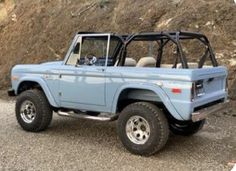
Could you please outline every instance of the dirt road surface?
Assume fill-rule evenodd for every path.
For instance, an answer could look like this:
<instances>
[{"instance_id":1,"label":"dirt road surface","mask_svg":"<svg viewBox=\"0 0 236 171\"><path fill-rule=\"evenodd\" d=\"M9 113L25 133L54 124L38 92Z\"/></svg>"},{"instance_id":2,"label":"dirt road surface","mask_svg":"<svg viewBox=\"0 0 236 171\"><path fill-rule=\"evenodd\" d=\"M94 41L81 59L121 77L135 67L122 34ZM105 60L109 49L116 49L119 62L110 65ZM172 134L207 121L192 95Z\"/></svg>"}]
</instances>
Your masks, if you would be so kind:
<instances>
[{"instance_id":1,"label":"dirt road surface","mask_svg":"<svg viewBox=\"0 0 236 171\"><path fill-rule=\"evenodd\" d=\"M162 170L215 170L231 170L236 159L236 118L234 114L230 115L221 113L210 116L202 131L191 137L186 137L171 135L165 148L160 152L150 157L144 157L133 155L126 151L119 140L116 133L116 122L104 123L85 120L79 120L60 117L55 114L52 122L50 126L46 131L39 133L32 133L23 131L17 123L14 114L14 101L8 101L0 100L0 170L93 170Z\"/></svg>"}]
</instances>

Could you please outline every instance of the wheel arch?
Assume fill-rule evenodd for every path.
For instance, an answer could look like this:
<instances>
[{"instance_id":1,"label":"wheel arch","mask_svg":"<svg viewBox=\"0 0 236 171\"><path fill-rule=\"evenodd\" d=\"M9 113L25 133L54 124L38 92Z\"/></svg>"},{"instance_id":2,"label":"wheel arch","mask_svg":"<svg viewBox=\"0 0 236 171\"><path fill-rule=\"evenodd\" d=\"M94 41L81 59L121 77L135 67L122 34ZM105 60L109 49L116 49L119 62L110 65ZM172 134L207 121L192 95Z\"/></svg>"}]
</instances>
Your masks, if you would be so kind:
<instances>
[{"instance_id":1,"label":"wheel arch","mask_svg":"<svg viewBox=\"0 0 236 171\"><path fill-rule=\"evenodd\" d=\"M18 84L16 88L16 95L18 95L24 91L26 90L33 89L39 89L43 91L51 106L55 107L59 107L59 106L56 101L52 95L52 94L49 89L46 83L43 79L38 78L34 79L36 78L23 78L25 79L21 79Z\"/></svg>"},{"instance_id":2,"label":"wheel arch","mask_svg":"<svg viewBox=\"0 0 236 171\"><path fill-rule=\"evenodd\" d=\"M184 120L181 116L176 110L169 99L168 95L158 86L156 85L143 84L139 85L135 84L131 84L120 87L118 91L117 91L113 100L112 111L112 113L116 113L119 112L120 108L124 107L133 102L141 101L145 101L155 103L160 105L164 105L164 106L173 117L178 120ZM127 100L124 105L122 104L125 99L125 101Z\"/></svg>"}]
</instances>

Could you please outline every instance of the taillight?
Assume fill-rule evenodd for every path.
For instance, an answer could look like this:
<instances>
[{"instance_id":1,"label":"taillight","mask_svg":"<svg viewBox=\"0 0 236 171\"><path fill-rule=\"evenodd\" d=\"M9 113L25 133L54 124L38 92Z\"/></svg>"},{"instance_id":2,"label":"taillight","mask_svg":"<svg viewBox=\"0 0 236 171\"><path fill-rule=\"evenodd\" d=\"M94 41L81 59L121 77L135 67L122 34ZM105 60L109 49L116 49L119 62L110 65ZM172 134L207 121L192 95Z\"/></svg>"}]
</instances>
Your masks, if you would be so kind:
<instances>
[{"instance_id":1,"label":"taillight","mask_svg":"<svg viewBox=\"0 0 236 171\"><path fill-rule=\"evenodd\" d=\"M205 93L205 92L203 84L203 80L200 80L192 83L191 94L191 101L195 101L193 100L197 97L200 97L206 94Z\"/></svg>"},{"instance_id":2,"label":"taillight","mask_svg":"<svg viewBox=\"0 0 236 171\"><path fill-rule=\"evenodd\" d=\"M226 78L226 80L225 91L228 92L228 78Z\"/></svg>"},{"instance_id":3,"label":"taillight","mask_svg":"<svg viewBox=\"0 0 236 171\"><path fill-rule=\"evenodd\" d=\"M195 85L196 85L196 89L202 89L203 87L203 80L198 80L200 81L197 81Z\"/></svg>"},{"instance_id":4,"label":"taillight","mask_svg":"<svg viewBox=\"0 0 236 171\"><path fill-rule=\"evenodd\" d=\"M191 94L191 101L194 101L195 97L195 93L196 95L195 90L195 82L192 83Z\"/></svg>"}]
</instances>

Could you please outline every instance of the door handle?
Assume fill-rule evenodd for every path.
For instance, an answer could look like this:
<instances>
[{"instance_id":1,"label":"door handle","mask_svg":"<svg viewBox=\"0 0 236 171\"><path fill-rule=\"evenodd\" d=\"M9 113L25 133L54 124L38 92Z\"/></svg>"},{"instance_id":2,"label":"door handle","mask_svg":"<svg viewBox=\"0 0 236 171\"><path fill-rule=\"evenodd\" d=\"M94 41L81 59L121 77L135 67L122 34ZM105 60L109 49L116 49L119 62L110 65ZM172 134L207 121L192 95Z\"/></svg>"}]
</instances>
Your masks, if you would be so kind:
<instances>
[{"instance_id":1,"label":"door handle","mask_svg":"<svg viewBox=\"0 0 236 171\"><path fill-rule=\"evenodd\" d=\"M103 68L98 68L95 70L103 72L106 70Z\"/></svg>"}]
</instances>

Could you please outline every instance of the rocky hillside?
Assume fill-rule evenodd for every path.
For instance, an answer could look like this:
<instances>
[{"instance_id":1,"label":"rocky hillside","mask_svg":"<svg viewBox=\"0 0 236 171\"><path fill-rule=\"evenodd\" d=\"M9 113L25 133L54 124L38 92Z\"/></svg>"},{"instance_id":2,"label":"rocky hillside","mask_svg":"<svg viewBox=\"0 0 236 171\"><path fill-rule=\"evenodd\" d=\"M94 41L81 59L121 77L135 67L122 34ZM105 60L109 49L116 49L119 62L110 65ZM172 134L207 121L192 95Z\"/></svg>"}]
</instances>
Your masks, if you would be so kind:
<instances>
[{"instance_id":1,"label":"rocky hillside","mask_svg":"<svg viewBox=\"0 0 236 171\"><path fill-rule=\"evenodd\" d=\"M126 33L131 33L143 31L177 30L200 31L207 35L212 43L214 49L219 62L224 65L228 66L230 70L230 84L233 84L236 67L236 5L233 0L160 0L156 1L152 0L123 0L121 1L115 0L35 0L0 0L0 89L8 87L10 81L9 74L11 67L19 63L37 63L50 60L62 59L63 58L72 38L77 31L96 31Z\"/></svg>"}]
</instances>

